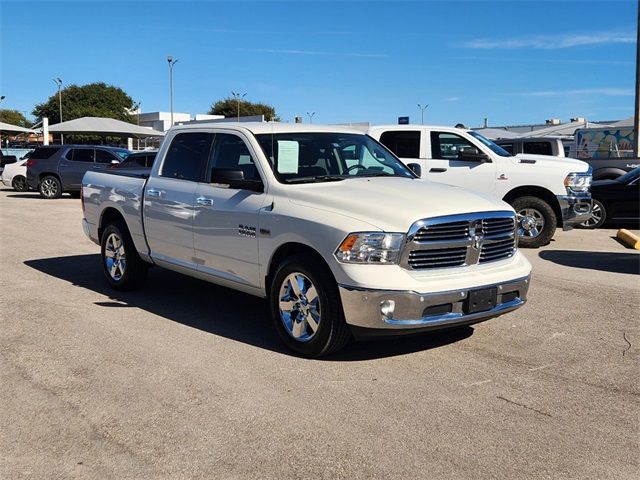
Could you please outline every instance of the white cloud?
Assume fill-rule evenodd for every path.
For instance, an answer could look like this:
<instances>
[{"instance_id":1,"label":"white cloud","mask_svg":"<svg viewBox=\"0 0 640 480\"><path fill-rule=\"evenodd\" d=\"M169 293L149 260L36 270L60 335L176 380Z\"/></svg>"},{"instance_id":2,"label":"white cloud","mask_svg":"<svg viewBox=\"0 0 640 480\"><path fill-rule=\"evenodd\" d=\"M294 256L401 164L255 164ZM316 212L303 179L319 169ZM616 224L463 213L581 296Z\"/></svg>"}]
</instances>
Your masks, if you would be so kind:
<instances>
[{"instance_id":1,"label":"white cloud","mask_svg":"<svg viewBox=\"0 0 640 480\"><path fill-rule=\"evenodd\" d=\"M509 95L538 97L549 96L585 95L616 96L635 96L633 89L617 88L589 88L587 89L580 89L556 91L539 91L515 93Z\"/></svg>"},{"instance_id":2,"label":"white cloud","mask_svg":"<svg viewBox=\"0 0 640 480\"><path fill-rule=\"evenodd\" d=\"M508 49L527 48L550 49L560 49L574 47L594 45L619 44L632 44L636 42L636 33L605 32L595 32L588 34L577 34L545 35L530 37L499 39L477 39L461 43L459 46L475 49Z\"/></svg>"},{"instance_id":3,"label":"white cloud","mask_svg":"<svg viewBox=\"0 0 640 480\"><path fill-rule=\"evenodd\" d=\"M449 102L453 102L458 101L462 98L457 96L451 96L453 97L448 97L444 98L444 101Z\"/></svg>"}]
</instances>

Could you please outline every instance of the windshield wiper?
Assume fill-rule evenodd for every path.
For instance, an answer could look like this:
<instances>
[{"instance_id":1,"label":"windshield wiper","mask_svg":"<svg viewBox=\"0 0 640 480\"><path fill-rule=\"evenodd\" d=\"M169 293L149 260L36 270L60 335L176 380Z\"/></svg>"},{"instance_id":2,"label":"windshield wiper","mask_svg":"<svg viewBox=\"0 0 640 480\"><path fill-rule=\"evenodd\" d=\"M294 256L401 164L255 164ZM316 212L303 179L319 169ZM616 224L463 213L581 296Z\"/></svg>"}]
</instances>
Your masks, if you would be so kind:
<instances>
[{"instance_id":1,"label":"windshield wiper","mask_svg":"<svg viewBox=\"0 0 640 480\"><path fill-rule=\"evenodd\" d=\"M360 175L356 175L354 176L355 178L360 177L360 178L365 177L378 177L393 176L397 176L399 177L401 175L397 175L385 172L380 172L376 173Z\"/></svg>"},{"instance_id":2,"label":"windshield wiper","mask_svg":"<svg viewBox=\"0 0 640 480\"><path fill-rule=\"evenodd\" d=\"M339 181L343 180L348 177L340 175L317 175L319 176L314 176L300 177L288 179L285 180L286 183L314 183L334 181Z\"/></svg>"}]
</instances>

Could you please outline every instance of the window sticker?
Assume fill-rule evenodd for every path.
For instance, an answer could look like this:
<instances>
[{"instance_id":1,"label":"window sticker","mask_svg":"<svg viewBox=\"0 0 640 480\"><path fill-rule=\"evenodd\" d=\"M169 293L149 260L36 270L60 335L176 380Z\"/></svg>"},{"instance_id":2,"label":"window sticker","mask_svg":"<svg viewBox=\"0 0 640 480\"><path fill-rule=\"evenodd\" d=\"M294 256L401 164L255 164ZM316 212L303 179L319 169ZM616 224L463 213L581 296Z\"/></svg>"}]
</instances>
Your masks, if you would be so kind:
<instances>
[{"instance_id":1,"label":"window sticker","mask_svg":"<svg viewBox=\"0 0 640 480\"><path fill-rule=\"evenodd\" d=\"M277 169L279 173L285 174L298 173L299 157L299 144L297 141L283 140L278 140L278 152Z\"/></svg>"}]
</instances>

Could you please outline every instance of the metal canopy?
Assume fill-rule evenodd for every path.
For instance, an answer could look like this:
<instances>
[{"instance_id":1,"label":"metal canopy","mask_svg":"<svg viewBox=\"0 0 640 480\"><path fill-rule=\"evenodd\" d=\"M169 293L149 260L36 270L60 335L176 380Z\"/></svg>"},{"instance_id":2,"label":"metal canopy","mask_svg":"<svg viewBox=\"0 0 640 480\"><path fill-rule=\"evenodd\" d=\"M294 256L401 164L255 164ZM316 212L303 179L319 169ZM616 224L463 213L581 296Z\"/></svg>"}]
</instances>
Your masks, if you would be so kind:
<instances>
[{"instance_id":1,"label":"metal canopy","mask_svg":"<svg viewBox=\"0 0 640 480\"><path fill-rule=\"evenodd\" d=\"M136 137L140 138L164 136L164 133L159 131L118 120L110 118L94 117L84 117L56 124L49 126L49 132L54 133L73 134L95 134L105 136Z\"/></svg>"},{"instance_id":2,"label":"metal canopy","mask_svg":"<svg viewBox=\"0 0 640 480\"><path fill-rule=\"evenodd\" d=\"M34 131L30 129L10 124L2 122L0 122L0 132L5 133L34 133Z\"/></svg>"}]
</instances>

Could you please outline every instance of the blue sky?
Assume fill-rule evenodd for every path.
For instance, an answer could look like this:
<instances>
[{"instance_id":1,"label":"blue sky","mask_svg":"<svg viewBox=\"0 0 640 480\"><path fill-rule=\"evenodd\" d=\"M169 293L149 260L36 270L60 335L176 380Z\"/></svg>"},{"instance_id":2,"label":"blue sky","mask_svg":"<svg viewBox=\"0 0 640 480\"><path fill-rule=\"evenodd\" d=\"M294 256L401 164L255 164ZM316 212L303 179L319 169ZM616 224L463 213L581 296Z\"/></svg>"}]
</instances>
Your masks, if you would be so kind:
<instances>
[{"instance_id":1,"label":"blue sky","mask_svg":"<svg viewBox=\"0 0 640 480\"><path fill-rule=\"evenodd\" d=\"M572 116L584 116L591 120L619 119L633 116L637 1L457 1L253 2L243 1L41 2L0 0L0 94L6 96L1 107L29 112L57 90L51 78L60 76L67 85L102 81L123 88L146 111L169 110L167 54L179 59L174 72L174 111L204 114L213 101L229 95L231 91L247 92L247 100L272 103L283 120L315 111L314 123L369 121L376 123L396 123L398 116L409 115L413 124L421 121L417 103L428 104L424 123L480 125L487 116L491 125L536 123L552 117L567 120Z\"/></svg>"}]
</instances>

